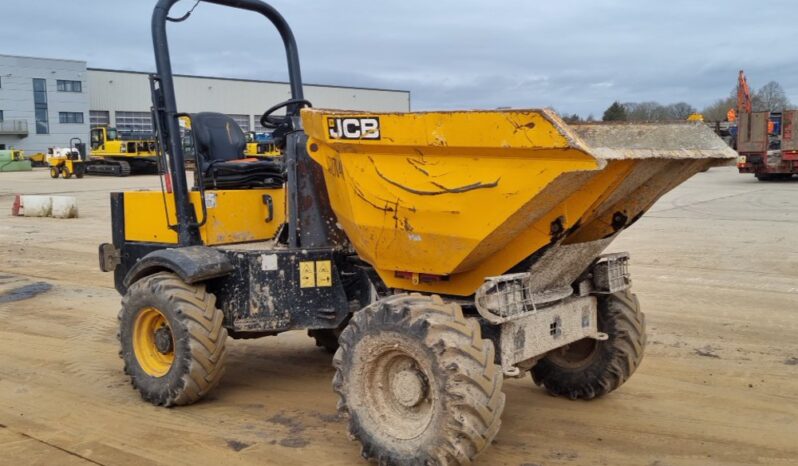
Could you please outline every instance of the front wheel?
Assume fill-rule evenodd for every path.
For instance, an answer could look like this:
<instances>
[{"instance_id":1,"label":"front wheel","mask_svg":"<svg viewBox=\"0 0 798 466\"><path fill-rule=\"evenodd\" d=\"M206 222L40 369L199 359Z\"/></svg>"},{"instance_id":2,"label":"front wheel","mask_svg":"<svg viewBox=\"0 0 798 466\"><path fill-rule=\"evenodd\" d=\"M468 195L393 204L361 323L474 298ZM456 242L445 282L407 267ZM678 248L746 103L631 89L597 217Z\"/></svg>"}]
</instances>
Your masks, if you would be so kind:
<instances>
[{"instance_id":1,"label":"front wheel","mask_svg":"<svg viewBox=\"0 0 798 466\"><path fill-rule=\"evenodd\" d=\"M188 285L173 273L161 272L146 277L131 285L123 299L119 319L120 329L118 335L121 345L120 357L124 360L124 372L131 377L132 384L140 393L142 398L156 405L166 406L190 404L200 399L218 384L224 372L227 332L223 325L223 312L215 307L215 296L207 292L204 285Z\"/></svg>"},{"instance_id":2,"label":"front wheel","mask_svg":"<svg viewBox=\"0 0 798 466\"><path fill-rule=\"evenodd\" d=\"M532 368L531 374L535 383L544 387L551 394L557 396L566 396L572 399L592 399L606 394L620 387L635 371L643 358L646 341L645 326L645 319L636 296L628 290L598 297L598 331L608 334L608 339L603 341L586 338L552 351Z\"/></svg>"},{"instance_id":3,"label":"front wheel","mask_svg":"<svg viewBox=\"0 0 798 466\"><path fill-rule=\"evenodd\" d=\"M498 431L505 400L502 390L503 374L494 362L494 346L490 341L482 339L478 321L464 317L458 304L446 304L437 296L430 297L414 294L393 296L377 302L355 313L339 339L340 346L334 357L335 374L333 386L340 398L339 410L349 416L349 433L362 443L362 456L382 464L468 464L491 443Z\"/></svg>"},{"instance_id":4,"label":"front wheel","mask_svg":"<svg viewBox=\"0 0 798 466\"><path fill-rule=\"evenodd\" d=\"M73 173L70 169L68 165L64 165L61 169L61 173L64 179L69 179L72 177Z\"/></svg>"},{"instance_id":5,"label":"front wheel","mask_svg":"<svg viewBox=\"0 0 798 466\"><path fill-rule=\"evenodd\" d=\"M51 166L49 170L50 176L51 178L56 179L59 177L60 172L59 168L55 166Z\"/></svg>"}]
</instances>

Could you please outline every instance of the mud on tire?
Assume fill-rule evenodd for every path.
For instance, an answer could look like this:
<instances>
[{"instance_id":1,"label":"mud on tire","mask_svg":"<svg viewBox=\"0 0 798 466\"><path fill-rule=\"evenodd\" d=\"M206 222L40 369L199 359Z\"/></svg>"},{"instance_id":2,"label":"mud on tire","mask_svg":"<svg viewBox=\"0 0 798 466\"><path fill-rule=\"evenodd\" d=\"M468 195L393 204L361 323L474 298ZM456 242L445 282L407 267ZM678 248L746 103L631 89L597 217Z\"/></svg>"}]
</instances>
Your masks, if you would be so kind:
<instances>
[{"instance_id":1,"label":"mud on tire","mask_svg":"<svg viewBox=\"0 0 798 466\"><path fill-rule=\"evenodd\" d=\"M494 348L492 342L482 339L479 324L475 319L465 318L457 304L446 304L438 296L392 295L355 313L339 339L340 347L334 357L335 374L332 386L340 398L338 410L349 417L349 434L362 443L362 456L382 464L467 464L489 445L499 430L505 399L502 389L503 374L494 362Z\"/></svg>"},{"instance_id":2,"label":"mud on tire","mask_svg":"<svg viewBox=\"0 0 798 466\"><path fill-rule=\"evenodd\" d=\"M144 278L130 286L122 301L122 308L118 316L120 328L118 335L121 344L120 357L124 360L124 372L130 376L132 385L140 392L142 398L156 405L167 406L190 404L200 399L218 384L224 372L227 332L223 325L223 313L215 307L215 296L207 292L203 284L189 286L173 273L161 272ZM141 313L148 309L157 309L168 325L172 338L172 361L163 375L155 376L143 368L134 348L135 331Z\"/></svg>"},{"instance_id":3,"label":"mud on tire","mask_svg":"<svg viewBox=\"0 0 798 466\"><path fill-rule=\"evenodd\" d=\"M535 383L544 387L552 395L587 400L604 395L620 387L635 371L643 358L646 342L645 319L635 295L628 290L609 295L598 297L598 329L608 335L608 339L604 341L589 339L580 340L560 350L555 350L537 363L530 371Z\"/></svg>"}]
</instances>

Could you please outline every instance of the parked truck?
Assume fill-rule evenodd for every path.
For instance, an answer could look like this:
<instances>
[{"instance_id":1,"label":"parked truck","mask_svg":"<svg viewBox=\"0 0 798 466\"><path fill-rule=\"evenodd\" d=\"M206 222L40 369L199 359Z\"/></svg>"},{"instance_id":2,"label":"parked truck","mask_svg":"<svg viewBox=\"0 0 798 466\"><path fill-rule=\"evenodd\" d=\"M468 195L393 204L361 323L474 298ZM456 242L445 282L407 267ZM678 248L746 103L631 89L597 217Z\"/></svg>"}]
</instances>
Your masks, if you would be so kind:
<instances>
[{"instance_id":1,"label":"parked truck","mask_svg":"<svg viewBox=\"0 0 798 466\"><path fill-rule=\"evenodd\" d=\"M738 157L737 166L740 173L752 173L760 181L788 180L798 172L798 135L795 131L795 125L798 120L798 109L780 112L741 112L738 117L737 134L737 145Z\"/></svg>"}]
</instances>

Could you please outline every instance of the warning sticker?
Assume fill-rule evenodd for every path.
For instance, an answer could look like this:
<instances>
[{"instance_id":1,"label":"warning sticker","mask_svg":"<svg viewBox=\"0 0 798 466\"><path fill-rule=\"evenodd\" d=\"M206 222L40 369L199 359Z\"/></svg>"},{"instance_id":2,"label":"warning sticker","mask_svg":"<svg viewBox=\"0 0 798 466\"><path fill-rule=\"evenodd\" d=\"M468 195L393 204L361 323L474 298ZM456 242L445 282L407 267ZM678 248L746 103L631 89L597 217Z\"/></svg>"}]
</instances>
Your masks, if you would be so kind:
<instances>
[{"instance_id":1,"label":"warning sticker","mask_svg":"<svg viewBox=\"0 0 798 466\"><path fill-rule=\"evenodd\" d=\"M321 287L331 287L331 261L327 260L321 261L316 261L316 286Z\"/></svg>"},{"instance_id":2,"label":"warning sticker","mask_svg":"<svg viewBox=\"0 0 798 466\"><path fill-rule=\"evenodd\" d=\"M303 261L299 263L300 275L300 288L308 288L316 286L315 274L314 261Z\"/></svg>"}]
</instances>

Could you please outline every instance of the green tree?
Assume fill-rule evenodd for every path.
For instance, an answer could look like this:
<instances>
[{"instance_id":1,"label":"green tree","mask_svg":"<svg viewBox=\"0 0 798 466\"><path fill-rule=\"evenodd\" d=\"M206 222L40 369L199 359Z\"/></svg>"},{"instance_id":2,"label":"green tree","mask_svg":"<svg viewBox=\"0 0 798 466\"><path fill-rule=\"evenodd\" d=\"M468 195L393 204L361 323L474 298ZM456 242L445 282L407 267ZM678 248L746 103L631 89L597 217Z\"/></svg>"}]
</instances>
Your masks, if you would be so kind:
<instances>
[{"instance_id":1,"label":"green tree","mask_svg":"<svg viewBox=\"0 0 798 466\"><path fill-rule=\"evenodd\" d=\"M626 111L623 105L616 100L611 106L606 109L601 120L606 121L627 121L627 116Z\"/></svg>"}]
</instances>

